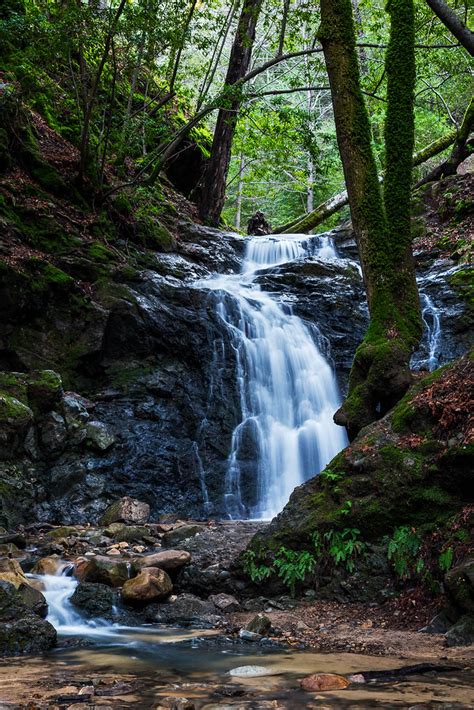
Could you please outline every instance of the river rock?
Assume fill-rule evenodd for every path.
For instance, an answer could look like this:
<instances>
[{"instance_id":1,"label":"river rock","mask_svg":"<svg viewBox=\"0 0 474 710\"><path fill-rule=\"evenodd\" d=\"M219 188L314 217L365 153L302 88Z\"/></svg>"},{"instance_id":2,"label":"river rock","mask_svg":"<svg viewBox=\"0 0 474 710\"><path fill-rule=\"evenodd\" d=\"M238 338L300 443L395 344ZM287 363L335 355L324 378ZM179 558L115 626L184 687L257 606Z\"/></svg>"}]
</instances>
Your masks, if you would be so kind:
<instances>
[{"instance_id":1,"label":"river rock","mask_svg":"<svg viewBox=\"0 0 474 710\"><path fill-rule=\"evenodd\" d=\"M35 372L28 376L27 392L28 396L28 400L34 410L43 413L51 411L61 398L62 392L62 382L59 374L51 370L43 370Z\"/></svg>"},{"instance_id":2,"label":"river rock","mask_svg":"<svg viewBox=\"0 0 474 710\"><path fill-rule=\"evenodd\" d=\"M109 615L117 601L117 593L111 587L104 584L96 583L80 582L72 595L70 600L73 605L85 612L92 617L103 617Z\"/></svg>"},{"instance_id":3,"label":"river rock","mask_svg":"<svg viewBox=\"0 0 474 710\"><path fill-rule=\"evenodd\" d=\"M162 542L163 547L171 547L200 533L204 528L200 525L194 525L185 525L178 527L163 535Z\"/></svg>"},{"instance_id":4,"label":"river rock","mask_svg":"<svg viewBox=\"0 0 474 710\"><path fill-rule=\"evenodd\" d=\"M327 673L316 673L303 678L300 682L302 689L313 692L318 691L323 691L339 689L343 689L350 685L350 681L346 678L337 674Z\"/></svg>"},{"instance_id":5,"label":"river rock","mask_svg":"<svg viewBox=\"0 0 474 710\"><path fill-rule=\"evenodd\" d=\"M105 423L98 421L90 421L86 427L86 440L90 443L92 447L99 451L104 452L111 448L115 442L115 437L111 432Z\"/></svg>"},{"instance_id":6,"label":"river rock","mask_svg":"<svg viewBox=\"0 0 474 710\"><path fill-rule=\"evenodd\" d=\"M244 628L239 631L239 638L240 638L245 641L253 642L257 642L261 640L263 635L248 630Z\"/></svg>"},{"instance_id":7,"label":"river rock","mask_svg":"<svg viewBox=\"0 0 474 710\"><path fill-rule=\"evenodd\" d=\"M454 646L462 646L469 645L474 643L474 616L465 614L447 631L445 637L447 646L451 647Z\"/></svg>"},{"instance_id":8,"label":"river rock","mask_svg":"<svg viewBox=\"0 0 474 710\"><path fill-rule=\"evenodd\" d=\"M150 531L147 527L143 526L126 525L126 524L117 522L110 525L103 531L105 536L113 538L117 542L136 542L150 537Z\"/></svg>"},{"instance_id":9,"label":"river rock","mask_svg":"<svg viewBox=\"0 0 474 710\"><path fill-rule=\"evenodd\" d=\"M209 599L217 608L223 612L228 613L240 610L240 604L238 600L233 596L229 594L223 593L217 593L219 594L210 595Z\"/></svg>"},{"instance_id":10,"label":"river rock","mask_svg":"<svg viewBox=\"0 0 474 710\"><path fill-rule=\"evenodd\" d=\"M148 521L150 513L150 506L146 503L126 496L111 504L102 516L99 522L100 526L107 526L115 522L121 522L134 525L143 525Z\"/></svg>"},{"instance_id":11,"label":"river rock","mask_svg":"<svg viewBox=\"0 0 474 710\"><path fill-rule=\"evenodd\" d=\"M67 563L58 556L56 555L52 555L41 559L36 562L32 570L33 574L48 575L55 575L66 566Z\"/></svg>"},{"instance_id":12,"label":"river rock","mask_svg":"<svg viewBox=\"0 0 474 710\"><path fill-rule=\"evenodd\" d=\"M57 636L54 627L48 622L42 619L24 604L20 594L13 585L5 581L0 581L0 655L10 656L24 654L43 652L55 645Z\"/></svg>"},{"instance_id":13,"label":"river rock","mask_svg":"<svg viewBox=\"0 0 474 710\"><path fill-rule=\"evenodd\" d=\"M25 575L18 561L10 558L2 558L0 561L0 580L8 582L14 585L18 589L23 584L28 584L28 580Z\"/></svg>"},{"instance_id":14,"label":"river rock","mask_svg":"<svg viewBox=\"0 0 474 710\"><path fill-rule=\"evenodd\" d=\"M149 567L144 569L134 578L126 581L123 586L122 593L122 597L123 601L131 605L144 605L164 599L171 594L173 587L171 580L166 572L158 568Z\"/></svg>"},{"instance_id":15,"label":"river rock","mask_svg":"<svg viewBox=\"0 0 474 710\"><path fill-rule=\"evenodd\" d=\"M53 411L45 415L40 426L40 432L41 444L47 454L57 454L63 451L66 445L68 435L66 423L63 417L57 411Z\"/></svg>"},{"instance_id":16,"label":"river rock","mask_svg":"<svg viewBox=\"0 0 474 710\"><path fill-rule=\"evenodd\" d=\"M138 570L150 567L158 567L167 571L179 569L184 566L190 564L191 560L191 556L188 551L170 549L157 552L134 560L133 563L132 568Z\"/></svg>"},{"instance_id":17,"label":"river rock","mask_svg":"<svg viewBox=\"0 0 474 710\"><path fill-rule=\"evenodd\" d=\"M76 560L75 567L75 575L81 582L91 582L103 584L113 587L121 587L129 578L129 565L125 561L97 555L89 559L82 559Z\"/></svg>"},{"instance_id":18,"label":"river rock","mask_svg":"<svg viewBox=\"0 0 474 710\"><path fill-rule=\"evenodd\" d=\"M272 669L267 667L254 665L248 665L235 668L229 671L229 675L233 677L249 678L254 677L261 677L281 674L281 671Z\"/></svg>"},{"instance_id":19,"label":"river rock","mask_svg":"<svg viewBox=\"0 0 474 710\"><path fill-rule=\"evenodd\" d=\"M175 624L186 627L191 626L199 628L212 628L223 618L216 613L216 608L211 602L203 600L191 594L180 594L173 602L147 607L146 616L146 620L150 622L168 624Z\"/></svg>"},{"instance_id":20,"label":"river rock","mask_svg":"<svg viewBox=\"0 0 474 710\"><path fill-rule=\"evenodd\" d=\"M41 591L29 584L21 584L17 590L25 606L42 618L46 618L48 611L48 605L44 596Z\"/></svg>"},{"instance_id":21,"label":"river rock","mask_svg":"<svg viewBox=\"0 0 474 710\"><path fill-rule=\"evenodd\" d=\"M448 571L444 578L444 585L449 598L459 612L463 614L474 614L474 559L470 559L465 561Z\"/></svg>"},{"instance_id":22,"label":"river rock","mask_svg":"<svg viewBox=\"0 0 474 710\"><path fill-rule=\"evenodd\" d=\"M258 614L246 625L245 630L261 636L267 635L270 631L272 624L270 618L262 614Z\"/></svg>"}]
</instances>

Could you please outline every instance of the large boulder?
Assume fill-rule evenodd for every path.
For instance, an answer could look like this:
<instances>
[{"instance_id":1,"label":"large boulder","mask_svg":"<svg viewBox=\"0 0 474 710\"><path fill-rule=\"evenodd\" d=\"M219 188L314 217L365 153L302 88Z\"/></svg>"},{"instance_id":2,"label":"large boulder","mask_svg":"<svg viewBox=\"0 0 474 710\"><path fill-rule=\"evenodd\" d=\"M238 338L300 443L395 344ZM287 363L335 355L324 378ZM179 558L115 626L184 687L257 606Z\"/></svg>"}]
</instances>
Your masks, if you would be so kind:
<instances>
[{"instance_id":1,"label":"large boulder","mask_svg":"<svg viewBox=\"0 0 474 710\"><path fill-rule=\"evenodd\" d=\"M57 555L52 555L47 557L39 559L35 564L32 569L32 573L36 574L45 575L56 575L68 564Z\"/></svg>"},{"instance_id":2,"label":"large boulder","mask_svg":"<svg viewBox=\"0 0 474 710\"><path fill-rule=\"evenodd\" d=\"M23 571L18 561L11 558L0 558L0 580L8 582L14 585L18 589L23 584L28 584L28 580Z\"/></svg>"},{"instance_id":3,"label":"large boulder","mask_svg":"<svg viewBox=\"0 0 474 710\"><path fill-rule=\"evenodd\" d=\"M469 614L474 615L474 559L468 559L447 572L444 578L444 586L449 599L460 614Z\"/></svg>"},{"instance_id":4,"label":"large boulder","mask_svg":"<svg viewBox=\"0 0 474 710\"><path fill-rule=\"evenodd\" d=\"M130 571L129 563L121 559L113 559L109 557L97 555L89 559L79 558L75 564L75 576L82 582L87 582L103 584L112 587L120 587L129 579Z\"/></svg>"},{"instance_id":5,"label":"large boulder","mask_svg":"<svg viewBox=\"0 0 474 710\"><path fill-rule=\"evenodd\" d=\"M96 583L81 582L79 583L70 599L71 603L85 613L92 617L107 617L112 613L113 607L117 602L118 592L114 591L111 587L104 584Z\"/></svg>"},{"instance_id":6,"label":"large boulder","mask_svg":"<svg viewBox=\"0 0 474 710\"><path fill-rule=\"evenodd\" d=\"M167 598L171 594L173 587L171 580L166 572L158 568L144 568L135 578L126 581L122 590L122 597L123 601L131 605L141 606Z\"/></svg>"},{"instance_id":7,"label":"large boulder","mask_svg":"<svg viewBox=\"0 0 474 710\"><path fill-rule=\"evenodd\" d=\"M461 617L447 632L445 636L446 638L446 643L448 647L470 645L474 643L474 616L466 614Z\"/></svg>"},{"instance_id":8,"label":"large boulder","mask_svg":"<svg viewBox=\"0 0 474 710\"><path fill-rule=\"evenodd\" d=\"M191 554L184 550L167 549L148 555L142 557L134 560L132 567L134 569L139 570L150 567L158 567L167 571L180 569L182 567L189 564L191 561Z\"/></svg>"},{"instance_id":9,"label":"large boulder","mask_svg":"<svg viewBox=\"0 0 474 710\"><path fill-rule=\"evenodd\" d=\"M163 547L167 547L170 548L200 533L205 529L204 526L196 524L188 524L177 527L163 535L162 542Z\"/></svg>"},{"instance_id":10,"label":"large boulder","mask_svg":"<svg viewBox=\"0 0 474 710\"><path fill-rule=\"evenodd\" d=\"M25 604L19 591L10 583L6 581L0 581L0 655L9 656L45 652L55 645L57 637L54 627L48 622L41 618Z\"/></svg>"},{"instance_id":11,"label":"large boulder","mask_svg":"<svg viewBox=\"0 0 474 710\"><path fill-rule=\"evenodd\" d=\"M185 593L180 595L173 601L162 604L149 606L146 611L146 620L150 622L183 626L191 626L201 628L212 628L219 621L223 618L217 611L213 603L209 601L205 601L194 595Z\"/></svg>"},{"instance_id":12,"label":"large boulder","mask_svg":"<svg viewBox=\"0 0 474 710\"><path fill-rule=\"evenodd\" d=\"M147 503L125 496L111 504L102 516L99 522L101 526L108 526L115 522L121 522L134 525L142 525L149 521L150 508Z\"/></svg>"}]
</instances>

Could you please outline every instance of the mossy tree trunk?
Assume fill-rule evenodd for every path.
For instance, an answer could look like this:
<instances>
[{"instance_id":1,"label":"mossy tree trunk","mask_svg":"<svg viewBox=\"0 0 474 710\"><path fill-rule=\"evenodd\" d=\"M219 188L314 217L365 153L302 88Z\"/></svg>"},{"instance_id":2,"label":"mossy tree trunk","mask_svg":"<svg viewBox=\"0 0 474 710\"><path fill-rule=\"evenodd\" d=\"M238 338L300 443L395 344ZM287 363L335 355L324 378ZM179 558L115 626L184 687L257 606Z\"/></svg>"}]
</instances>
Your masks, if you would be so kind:
<instances>
[{"instance_id":1,"label":"mossy tree trunk","mask_svg":"<svg viewBox=\"0 0 474 710\"><path fill-rule=\"evenodd\" d=\"M370 125L361 89L351 0L321 0L321 16L320 39L323 47L330 84L338 144L342 160L353 225L357 241L370 314L370 324L364 340L357 350L351 371L348 396L334 417L336 422L347 427L350 436L354 437L361 428L382 415L398 401L411 382L409 359L420 338L421 326L418 294L411 248L410 221L410 199L414 124L413 97L415 77L413 0L391 0L388 8L391 19L391 33L386 62L388 89L388 104L385 136L387 160L384 194L386 205L383 200L372 147Z\"/></svg>"},{"instance_id":2,"label":"mossy tree trunk","mask_svg":"<svg viewBox=\"0 0 474 710\"><path fill-rule=\"evenodd\" d=\"M235 96L228 100L226 107L220 108L215 129L211 154L206 169L203 182L198 196L200 217L207 223L214 226L218 224L225 200L226 183L231 154L232 142L235 131L241 99L241 87L239 86ZM225 83L226 87L231 86L243 78L247 73L250 63L252 49L255 38L256 27L263 0L244 0L231 52Z\"/></svg>"}]
</instances>

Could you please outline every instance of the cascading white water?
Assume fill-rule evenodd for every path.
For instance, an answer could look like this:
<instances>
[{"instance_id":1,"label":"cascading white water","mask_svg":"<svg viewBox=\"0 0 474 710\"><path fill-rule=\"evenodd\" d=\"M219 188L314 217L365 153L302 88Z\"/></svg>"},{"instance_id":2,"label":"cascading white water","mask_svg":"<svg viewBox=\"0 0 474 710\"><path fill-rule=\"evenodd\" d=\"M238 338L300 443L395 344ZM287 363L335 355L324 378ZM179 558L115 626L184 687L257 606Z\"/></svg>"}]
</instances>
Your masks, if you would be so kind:
<instances>
[{"instance_id":1,"label":"cascading white water","mask_svg":"<svg viewBox=\"0 0 474 710\"><path fill-rule=\"evenodd\" d=\"M226 478L226 508L231 517L270 518L282 510L294 488L319 472L348 443L344 429L335 425L332 418L339 404L339 392L332 369L314 342L309 329L300 318L283 307L272 295L261 290L255 280L257 272L306 256L309 237L301 235L274 235L267 237L255 237L249 240L241 274L220 276L200 285L219 291L217 310L230 333L237 357L237 381L241 399L242 421L234 430ZM242 463L249 438L257 452L257 488L255 504L246 505L242 498ZM321 238L316 256L330 260L337 256L328 238Z\"/></svg>"},{"instance_id":2,"label":"cascading white water","mask_svg":"<svg viewBox=\"0 0 474 710\"><path fill-rule=\"evenodd\" d=\"M71 602L71 597L78 584L77 579L66 574L67 568L56 575L27 575L40 583L45 598L48 605L48 612L47 619L60 635L75 635L98 636L108 635L114 628L110 623L102 619L89 620L84 618Z\"/></svg>"},{"instance_id":3,"label":"cascading white water","mask_svg":"<svg viewBox=\"0 0 474 710\"><path fill-rule=\"evenodd\" d=\"M420 298L422 306L422 319L426 335L427 347L427 357L423 364L427 367L430 372L438 367L438 353L441 335L441 323L440 310L434 304L431 298L425 293L420 293Z\"/></svg>"}]
</instances>

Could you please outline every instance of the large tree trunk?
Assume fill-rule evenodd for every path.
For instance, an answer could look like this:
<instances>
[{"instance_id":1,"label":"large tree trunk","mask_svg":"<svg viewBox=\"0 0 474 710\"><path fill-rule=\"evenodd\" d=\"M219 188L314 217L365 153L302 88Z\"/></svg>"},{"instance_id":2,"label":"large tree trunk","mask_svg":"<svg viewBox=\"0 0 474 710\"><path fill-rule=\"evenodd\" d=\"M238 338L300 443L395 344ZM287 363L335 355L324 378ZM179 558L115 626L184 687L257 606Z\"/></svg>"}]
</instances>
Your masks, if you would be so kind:
<instances>
[{"instance_id":1,"label":"large tree trunk","mask_svg":"<svg viewBox=\"0 0 474 710\"><path fill-rule=\"evenodd\" d=\"M455 11L448 6L443 0L426 0L428 5L443 23L469 53L474 57L474 33L469 30L459 19Z\"/></svg>"},{"instance_id":2,"label":"large tree trunk","mask_svg":"<svg viewBox=\"0 0 474 710\"><path fill-rule=\"evenodd\" d=\"M199 195L199 215L207 223L214 226L218 224L225 200L225 191L231 153L232 143L241 101L239 88L236 96L231 99L228 107L220 109L216 124L211 153ZM245 76L249 68L252 49L255 37L256 25L263 0L244 0L231 53L225 83L227 87L233 85Z\"/></svg>"},{"instance_id":3,"label":"large tree trunk","mask_svg":"<svg viewBox=\"0 0 474 710\"><path fill-rule=\"evenodd\" d=\"M387 213L384 208L371 141L370 126L361 89L351 0L321 0L321 23L320 34L330 83L337 137L366 290L370 316L370 324L364 340L356 352L351 372L348 396L335 417L336 422L347 427L350 436L354 437L362 427L381 416L403 395L411 381L409 366L410 356L421 335L421 323L414 267L410 249L409 204L410 199L413 134L414 39L413 18L413 0L391 0L389 7L392 20L391 36L387 56L387 68L389 103L386 132L388 157L387 180L403 204L398 204L390 198ZM398 155L394 150L396 140L402 141ZM398 115L403 126L397 128L395 119ZM396 228L402 229L397 241Z\"/></svg>"},{"instance_id":4,"label":"large tree trunk","mask_svg":"<svg viewBox=\"0 0 474 710\"><path fill-rule=\"evenodd\" d=\"M349 204L348 190L344 190L322 203L311 212L274 229L274 234L289 233L307 233L316 228L345 206ZM446 135L434 141L427 146L416 153L413 158L413 167L418 166L442 152L456 141L458 134L455 128ZM383 173L379 178L380 183L383 179Z\"/></svg>"}]
</instances>

